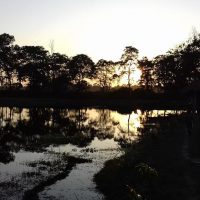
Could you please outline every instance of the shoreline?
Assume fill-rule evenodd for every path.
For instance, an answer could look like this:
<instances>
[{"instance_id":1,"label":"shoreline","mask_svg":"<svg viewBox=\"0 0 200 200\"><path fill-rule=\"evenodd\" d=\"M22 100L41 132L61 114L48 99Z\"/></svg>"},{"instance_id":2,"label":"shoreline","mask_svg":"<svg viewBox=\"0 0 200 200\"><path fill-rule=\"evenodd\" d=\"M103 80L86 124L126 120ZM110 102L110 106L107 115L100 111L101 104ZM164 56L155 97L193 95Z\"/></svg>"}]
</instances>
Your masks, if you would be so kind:
<instances>
[{"instance_id":1,"label":"shoreline","mask_svg":"<svg viewBox=\"0 0 200 200\"><path fill-rule=\"evenodd\" d=\"M84 98L80 99L76 98L57 98L31 97L0 97L0 106L3 107L42 107L75 108L92 107L118 109L118 108L135 109L156 109L160 110L175 109L175 110L188 109L189 105L186 101L182 100L183 101L177 100L169 100L156 99L158 100L152 99L132 99L112 98L114 99L108 98Z\"/></svg>"},{"instance_id":2,"label":"shoreline","mask_svg":"<svg viewBox=\"0 0 200 200\"><path fill-rule=\"evenodd\" d=\"M194 134L189 136L187 130L185 123L184 123L186 119L183 117L182 119L170 118L166 120L167 124L165 123L160 127L157 133L151 133L147 131L139 141L139 142L132 145L123 156L106 162L103 169L95 175L94 180L97 185L97 188L106 196L106 200L119 199L129 200L134 199L150 199L161 200L174 199L172 200L181 199L199 199L199 194L198 190L199 186L199 177L198 173L199 167L198 163L192 163L185 155L185 153L190 153L191 149L195 144L195 141L188 140L188 137L194 137ZM185 142L189 144L189 149L185 149ZM110 176L111 172L113 176Z\"/></svg>"}]
</instances>

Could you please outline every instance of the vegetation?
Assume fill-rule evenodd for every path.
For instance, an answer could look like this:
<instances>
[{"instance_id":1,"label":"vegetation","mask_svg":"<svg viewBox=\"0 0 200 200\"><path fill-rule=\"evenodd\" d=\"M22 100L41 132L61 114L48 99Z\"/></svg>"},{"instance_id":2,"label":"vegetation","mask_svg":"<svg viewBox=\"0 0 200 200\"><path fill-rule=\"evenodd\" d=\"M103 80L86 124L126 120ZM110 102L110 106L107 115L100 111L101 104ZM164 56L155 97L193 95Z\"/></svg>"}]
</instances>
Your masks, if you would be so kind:
<instances>
[{"instance_id":1,"label":"vegetation","mask_svg":"<svg viewBox=\"0 0 200 200\"><path fill-rule=\"evenodd\" d=\"M198 186L195 182L196 180L199 184L198 178L194 178L197 171L191 168L190 164L183 154L184 142L187 132L185 132L184 121L184 117L169 116L169 117L153 119L159 121L160 126L155 129L147 126L142 132L139 141L131 145L125 152L123 156L107 162L102 170L96 175L94 179L97 184L97 188L106 195L107 199L135 200L142 199L166 200L187 199L185 200L197 198L198 191ZM192 179L194 182L190 183Z\"/></svg>"},{"instance_id":2,"label":"vegetation","mask_svg":"<svg viewBox=\"0 0 200 200\"><path fill-rule=\"evenodd\" d=\"M101 106L119 107L122 113L132 110L137 101L130 103L134 99L147 99L148 109L153 109L150 99L154 100L161 107L160 99L165 99L165 110L171 96L176 100L174 105L171 101L169 106L177 108L180 103L180 92L195 85L193 90L197 91L200 85L196 84L200 81L200 34L196 33L185 42L170 50L166 54L157 56L151 60L146 57L139 59L139 51L135 47L129 46L125 47L121 59L117 62L101 59L96 63L87 55L81 54L71 57L57 53L50 53L41 46L19 46L15 44L14 36L5 33L0 36L0 96L43 97L70 97L72 101L79 98L81 102L77 103L77 107L90 105L88 98L108 100L100 102ZM105 194L108 199L155 199L172 199L189 199L194 192L187 180L191 175L187 161L183 157L182 152L184 139L185 129L178 121L184 119L180 117L166 117L164 121L159 121L159 126L156 130L151 127L142 129L139 140L127 148L123 156L107 162L104 168L96 175L95 180L100 191ZM0 162L6 164L12 162L15 158L14 152L18 152L21 148L25 150L43 152L48 145L54 143L58 144L69 143L81 147L85 147L95 138L109 138L119 124L111 121L108 127L100 117L99 121L89 120L85 109L79 109L72 112L60 109L34 108L30 109L26 120L22 119L22 110L18 107L19 119L14 124L10 123L13 116L11 107L9 118L6 107L6 119L0 130L1 139L0 144ZM138 68L142 73L137 88L133 91L133 73ZM119 87L119 80L124 76L128 78L124 88L113 89L114 83ZM44 186L39 187L27 194L26 200L35 192L39 191ZM118 138L119 144L123 147L127 146L123 138ZM56 180L50 179L42 185L48 185ZM104 119L108 118L103 111L100 116ZM60 174L56 179L62 178L64 174ZM102 120L101 129L97 126ZM129 134L129 126L130 114L129 112L128 125ZM20 106L24 107L24 101L21 102ZM73 163L80 162L76 159ZM105 137L102 133L108 133ZM121 103L123 98L125 103ZM65 100L63 106L67 104Z\"/></svg>"},{"instance_id":3,"label":"vegetation","mask_svg":"<svg viewBox=\"0 0 200 200\"><path fill-rule=\"evenodd\" d=\"M53 94L66 93L70 91L82 92L96 85L97 86L104 91L106 91L113 87L114 81L117 86L122 75L127 77L127 84L126 86L130 91L133 87L133 74L136 68L140 69L142 73L139 83L141 90L157 92L177 92L194 83L200 80L200 34L196 33L185 42L170 50L164 55L157 56L151 60L145 57L141 59L138 59L139 51L135 47L129 46L125 47L124 51L120 60L116 62L101 59L95 64L89 56L82 54L71 57L57 53L50 53L41 46L19 46L14 44L15 39L14 36L5 33L0 35L0 91L30 91L36 95L40 92L48 94Z\"/></svg>"},{"instance_id":4,"label":"vegetation","mask_svg":"<svg viewBox=\"0 0 200 200\"><path fill-rule=\"evenodd\" d=\"M43 161L36 162L32 163L27 163L30 165L35 167L37 172L38 171L39 171L48 171L45 173L49 175L46 177L39 177L42 175L38 174L37 177L38 175L37 179L42 179L41 181L32 188L24 192L23 199L24 200L37 200L39 199L38 194L39 192L43 191L45 187L52 185L59 180L61 180L65 178L76 164L91 162L91 160L69 156L65 154L59 154L57 155L58 159L51 162ZM25 174L25 176L28 176L30 174Z\"/></svg>"}]
</instances>

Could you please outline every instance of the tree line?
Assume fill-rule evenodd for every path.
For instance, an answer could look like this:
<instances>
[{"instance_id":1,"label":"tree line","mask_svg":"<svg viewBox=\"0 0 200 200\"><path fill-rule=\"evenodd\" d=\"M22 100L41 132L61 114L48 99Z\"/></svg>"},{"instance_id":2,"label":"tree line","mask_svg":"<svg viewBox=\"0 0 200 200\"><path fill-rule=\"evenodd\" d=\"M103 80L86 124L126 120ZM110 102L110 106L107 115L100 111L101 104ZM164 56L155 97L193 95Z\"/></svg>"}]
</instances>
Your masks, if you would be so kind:
<instances>
[{"instance_id":1,"label":"tree line","mask_svg":"<svg viewBox=\"0 0 200 200\"><path fill-rule=\"evenodd\" d=\"M76 91L81 92L85 90L91 85L97 85L101 90L106 91L111 89L114 81L118 83L122 76L127 76L127 84L126 86L130 91L133 85L132 75L137 67L140 69L142 73L138 84L142 90L149 91L160 91L164 92L180 90L200 80L200 33L195 33L186 41L172 49L169 50L166 54L157 56L151 60L146 57L139 59L139 51L137 48L130 46L125 47L120 60L116 62L109 60L101 59L96 63L88 56L84 54L80 54L72 57L58 53L51 53L41 46L21 46L14 44L15 40L14 36L5 33L0 35L0 88L6 90L20 90L43 91Z\"/></svg>"},{"instance_id":2,"label":"tree line","mask_svg":"<svg viewBox=\"0 0 200 200\"><path fill-rule=\"evenodd\" d=\"M141 68L142 72L140 83L146 90L151 90L154 88L158 88L159 90L167 92L172 91L179 91L184 89L199 82L200 78L200 33L195 32L188 40L179 45L174 48L169 50L166 54L157 56L151 60L149 60L145 57L138 62Z\"/></svg>"}]
</instances>

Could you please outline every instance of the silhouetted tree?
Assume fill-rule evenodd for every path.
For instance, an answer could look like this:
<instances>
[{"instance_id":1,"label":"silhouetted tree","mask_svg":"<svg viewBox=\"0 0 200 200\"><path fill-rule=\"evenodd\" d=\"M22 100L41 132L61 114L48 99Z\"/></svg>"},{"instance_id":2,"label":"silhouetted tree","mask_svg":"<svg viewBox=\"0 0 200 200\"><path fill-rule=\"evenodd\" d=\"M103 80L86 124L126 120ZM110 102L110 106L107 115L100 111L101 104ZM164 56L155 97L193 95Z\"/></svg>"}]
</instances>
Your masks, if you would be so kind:
<instances>
[{"instance_id":1,"label":"silhouetted tree","mask_svg":"<svg viewBox=\"0 0 200 200\"><path fill-rule=\"evenodd\" d=\"M95 73L96 73L95 66L95 65L91 58L90 59L87 55L81 54L73 57L72 58L69 63L69 73L71 77L71 81L76 87L78 91L80 91L86 87L87 83L86 78L90 78L94 77Z\"/></svg>"},{"instance_id":2,"label":"silhouetted tree","mask_svg":"<svg viewBox=\"0 0 200 200\"><path fill-rule=\"evenodd\" d=\"M10 46L12 43L13 45L13 43L15 40L14 36L4 33L5 34L1 34L0 37L0 47L2 51L2 48Z\"/></svg>"},{"instance_id":3,"label":"silhouetted tree","mask_svg":"<svg viewBox=\"0 0 200 200\"><path fill-rule=\"evenodd\" d=\"M139 82L140 85L146 89L144 90L152 90L154 83L154 78L153 76L154 70L153 66L154 68L153 62L146 57L143 57L142 59L138 61L139 67L142 72L141 78Z\"/></svg>"},{"instance_id":4,"label":"silhouetted tree","mask_svg":"<svg viewBox=\"0 0 200 200\"><path fill-rule=\"evenodd\" d=\"M9 87L10 89L13 81L15 69L16 53L15 48L16 48L13 44L14 40L15 42L14 36L4 33L5 34L0 35L0 64L1 80L1 84L5 84L5 83L9 85Z\"/></svg>"},{"instance_id":5,"label":"silhouetted tree","mask_svg":"<svg viewBox=\"0 0 200 200\"><path fill-rule=\"evenodd\" d=\"M49 82L50 80L50 85L52 85L55 91L61 89L66 89L70 82L71 78L69 72L69 65L70 59L65 55L63 55L58 53L54 53L50 56L49 57L50 73Z\"/></svg>"},{"instance_id":6,"label":"silhouetted tree","mask_svg":"<svg viewBox=\"0 0 200 200\"><path fill-rule=\"evenodd\" d=\"M57 91L64 91L69 88L72 87L79 91L85 89L89 82L88 79L93 79L103 90L108 89L112 86L113 80L117 80L118 76L115 72L116 65L120 65L120 76L127 76L127 84L130 92L131 87L132 75L139 62L142 73L140 83L146 90L150 90L155 86L165 91L179 90L192 84L200 80L200 34L196 32L187 41L172 49L165 54L156 57L151 61L146 58L142 58L138 63L138 51L135 47L129 46L125 47L125 48L120 61L116 63L102 59L95 65L91 59L86 55L82 54L69 58L65 55L57 53L53 53L53 42L51 42L51 55L43 47L37 46L25 46L21 47L13 44L15 40L14 36L5 33L0 35L0 85L11 89L26 83L30 88L35 90L40 89L45 89Z\"/></svg>"},{"instance_id":7,"label":"silhouetted tree","mask_svg":"<svg viewBox=\"0 0 200 200\"><path fill-rule=\"evenodd\" d=\"M187 41L178 46L174 49L172 49L165 54L166 55L157 56L154 60L155 70L156 72L157 84L166 91L177 89L179 90L189 85L193 82L200 80L200 35L198 34L199 35L194 35Z\"/></svg>"},{"instance_id":8,"label":"silhouetted tree","mask_svg":"<svg viewBox=\"0 0 200 200\"><path fill-rule=\"evenodd\" d=\"M113 80L116 79L115 68L115 63L113 61L109 61L102 59L98 61L96 65L96 71L97 71L96 75L97 85L98 85L104 90L110 89L112 85Z\"/></svg>"},{"instance_id":9,"label":"silhouetted tree","mask_svg":"<svg viewBox=\"0 0 200 200\"><path fill-rule=\"evenodd\" d=\"M50 78L49 71L50 71L48 63L48 53L43 47L37 46L24 46L22 47L23 59L23 63L21 67L21 77L27 80L30 88L35 89L43 88L47 85L48 81L49 76Z\"/></svg>"},{"instance_id":10,"label":"silhouetted tree","mask_svg":"<svg viewBox=\"0 0 200 200\"><path fill-rule=\"evenodd\" d=\"M178 52L179 56L177 60L179 61L179 65L177 66L179 71L179 75L183 76L182 77L182 79L184 79L186 83L186 85L188 85L195 81L199 81L200 79L200 34L195 33L190 39L181 45L176 49L175 48L175 52Z\"/></svg>"},{"instance_id":11,"label":"silhouetted tree","mask_svg":"<svg viewBox=\"0 0 200 200\"><path fill-rule=\"evenodd\" d=\"M137 48L131 46L127 46L128 47L125 47L123 55L122 53L121 62L121 66L123 70L122 73L122 75L126 74L127 76L128 83L127 83L129 90L131 87L131 75L135 70L136 65L137 63L138 53L139 53L138 49L135 49Z\"/></svg>"},{"instance_id":12,"label":"silhouetted tree","mask_svg":"<svg viewBox=\"0 0 200 200\"><path fill-rule=\"evenodd\" d=\"M159 56L158 56L153 60L155 68L156 75L156 79L157 85L161 90L168 91L173 89L175 85L175 63L174 56L172 55L161 55Z\"/></svg>"}]
</instances>

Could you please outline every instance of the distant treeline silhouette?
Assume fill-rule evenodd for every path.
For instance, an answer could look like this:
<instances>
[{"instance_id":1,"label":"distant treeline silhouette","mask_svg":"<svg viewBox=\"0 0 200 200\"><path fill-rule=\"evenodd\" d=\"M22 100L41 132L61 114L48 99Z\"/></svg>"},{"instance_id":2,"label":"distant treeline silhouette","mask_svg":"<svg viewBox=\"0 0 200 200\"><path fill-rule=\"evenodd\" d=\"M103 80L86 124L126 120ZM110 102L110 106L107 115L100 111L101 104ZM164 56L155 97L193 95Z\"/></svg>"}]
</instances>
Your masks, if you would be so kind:
<instances>
[{"instance_id":1,"label":"distant treeline silhouette","mask_svg":"<svg viewBox=\"0 0 200 200\"><path fill-rule=\"evenodd\" d=\"M131 91L133 84L132 75L137 66L142 72L141 78L138 83L140 90L147 91L167 92L170 91L179 91L199 81L200 79L200 33L195 33L185 42L168 51L166 54L157 56L150 61L146 56L139 60L138 56L139 52L135 47L129 46L125 47L124 51L121 58L118 62L109 61L102 59L95 64L89 56L82 54L77 55L73 57L69 57L63 54L57 53L49 53L43 46L20 46L14 44L15 40L14 36L5 33L0 35L0 91L32 91L36 93L40 91L45 91L51 93L67 92L71 91L82 92L87 90L91 85L95 85L103 91L107 91L111 89L114 81L117 84L122 76L127 76L127 83L126 87Z\"/></svg>"}]
</instances>

